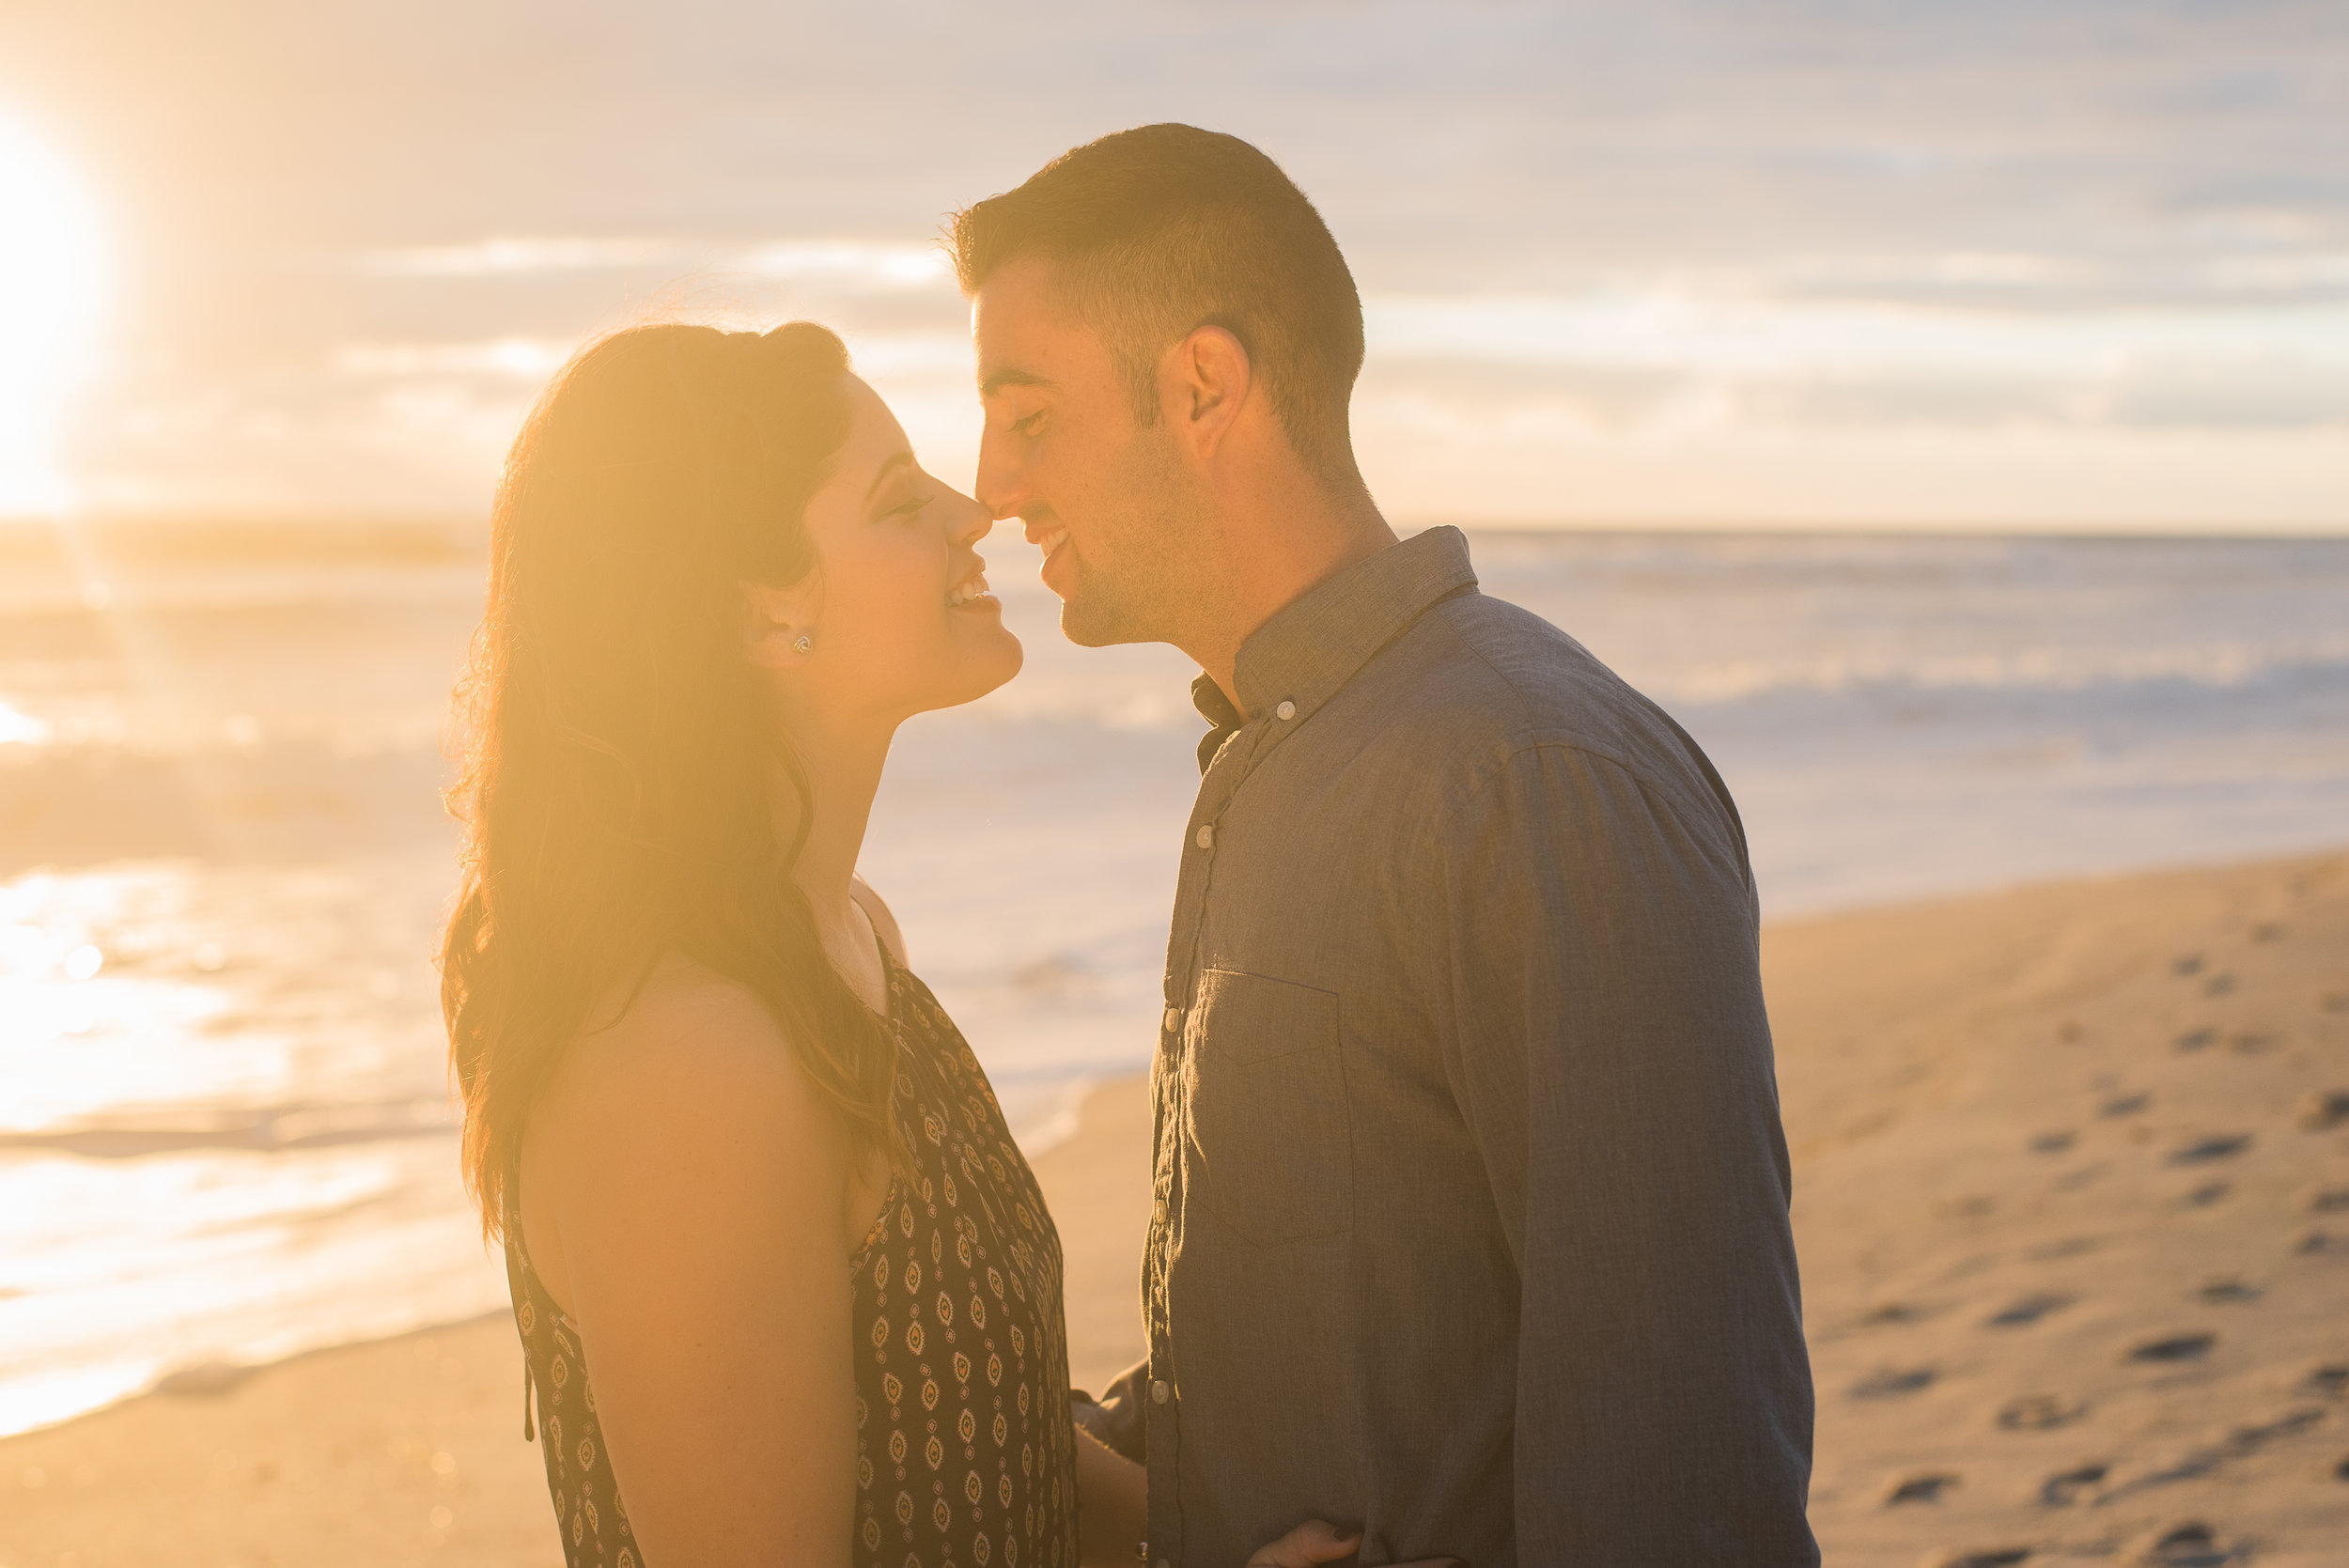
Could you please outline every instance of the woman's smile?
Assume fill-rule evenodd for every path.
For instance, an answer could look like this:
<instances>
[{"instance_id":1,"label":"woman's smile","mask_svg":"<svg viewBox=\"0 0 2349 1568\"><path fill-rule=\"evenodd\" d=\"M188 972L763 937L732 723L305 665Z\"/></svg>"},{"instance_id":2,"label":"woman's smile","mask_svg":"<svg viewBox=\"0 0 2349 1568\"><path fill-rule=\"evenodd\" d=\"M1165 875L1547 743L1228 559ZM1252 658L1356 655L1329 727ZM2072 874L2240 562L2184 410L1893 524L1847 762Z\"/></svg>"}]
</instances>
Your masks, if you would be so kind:
<instances>
[{"instance_id":1,"label":"woman's smile","mask_svg":"<svg viewBox=\"0 0 2349 1568\"><path fill-rule=\"evenodd\" d=\"M946 594L945 602L950 609L976 608L992 608L1000 611L1000 602L992 595L985 577L985 567L983 562Z\"/></svg>"}]
</instances>

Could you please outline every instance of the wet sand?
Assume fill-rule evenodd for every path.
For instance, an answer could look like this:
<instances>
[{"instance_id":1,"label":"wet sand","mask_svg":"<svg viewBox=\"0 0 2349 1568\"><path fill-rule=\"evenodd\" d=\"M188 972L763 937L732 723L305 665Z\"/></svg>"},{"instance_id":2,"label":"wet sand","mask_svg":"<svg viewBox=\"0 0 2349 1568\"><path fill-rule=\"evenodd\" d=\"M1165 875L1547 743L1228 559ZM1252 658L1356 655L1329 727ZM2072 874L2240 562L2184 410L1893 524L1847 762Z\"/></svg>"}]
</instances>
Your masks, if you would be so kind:
<instances>
[{"instance_id":1,"label":"wet sand","mask_svg":"<svg viewBox=\"0 0 2349 1568\"><path fill-rule=\"evenodd\" d=\"M1812 1516L1832 1565L2087 1563L2339 1565L2349 1539L2349 854L2071 884L1773 926L1766 943L1820 1412ZM502 1317L334 1351L145 1399L0 1445L0 1568L110 1568L116 1564L552 1565L559 1561L536 1448L521 1442L519 1360L510 1322ZM1076 1137L1037 1161L1068 1252L1072 1372L1095 1386L1139 1353L1135 1260L1147 1196L1147 1097L1129 1080L1096 1092Z\"/></svg>"}]
</instances>

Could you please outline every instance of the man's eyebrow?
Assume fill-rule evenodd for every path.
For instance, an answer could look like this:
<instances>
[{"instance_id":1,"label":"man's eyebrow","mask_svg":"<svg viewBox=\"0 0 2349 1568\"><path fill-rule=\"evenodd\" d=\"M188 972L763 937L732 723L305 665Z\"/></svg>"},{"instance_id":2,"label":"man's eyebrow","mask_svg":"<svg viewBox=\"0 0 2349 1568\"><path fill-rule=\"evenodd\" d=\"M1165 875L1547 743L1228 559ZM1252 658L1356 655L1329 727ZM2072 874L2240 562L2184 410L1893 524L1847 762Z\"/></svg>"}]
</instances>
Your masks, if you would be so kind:
<instances>
[{"instance_id":1,"label":"man's eyebrow","mask_svg":"<svg viewBox=\"0 0 2349 1568\"><path fill-rule=\"evenodd\" d=\"M869 502L884 481L894 472L901 468L910 468L913 462L913 455L910 449L901 449L892 455L881 464L866 492L865 500Z\"/></svg>"},{"instance_id":2,"label":"man's eyebrow","mask_svg":"<svg viewBox=\"0 0 2349 1568\"><path fill-rule=\"evenodd\" d=\"M1009 386L1049 387L1053 384L1049 378L1034 372L1013 368L999 371L982 380L979 390L983 398L994 396L999 391Z\"/></svg>"}]
</instances>

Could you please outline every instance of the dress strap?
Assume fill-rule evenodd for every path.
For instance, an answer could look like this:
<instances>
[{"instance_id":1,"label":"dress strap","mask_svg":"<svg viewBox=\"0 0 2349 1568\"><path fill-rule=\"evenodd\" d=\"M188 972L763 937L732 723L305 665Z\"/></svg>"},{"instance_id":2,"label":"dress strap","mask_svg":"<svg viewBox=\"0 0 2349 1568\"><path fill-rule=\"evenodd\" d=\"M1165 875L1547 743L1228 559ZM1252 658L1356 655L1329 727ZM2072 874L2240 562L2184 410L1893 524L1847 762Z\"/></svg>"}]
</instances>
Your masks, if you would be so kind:
<instances>
[{"instance_id":1,"label":"dress strap","mask_svg":"<svg viewBox=\"0 0 2349 1568\"><path fill-rule=\"evenodd\" d=\"M522 1238L521 1210L519 1198L520 1160L518 1155L510 1165L503 1190L502 1204L506 1243L509 1251L519 1251L525 1271L535 1277L535 1270L529 1266L526 1242ZM525 1442L537 1442L537 1429L534 1411L535 1396L532 1347L525 1340L521 1360L522 1392L522 1435ZM521 1288L526 1291L531 1286L521 1283Z\"/></svg>"}]
</instances>

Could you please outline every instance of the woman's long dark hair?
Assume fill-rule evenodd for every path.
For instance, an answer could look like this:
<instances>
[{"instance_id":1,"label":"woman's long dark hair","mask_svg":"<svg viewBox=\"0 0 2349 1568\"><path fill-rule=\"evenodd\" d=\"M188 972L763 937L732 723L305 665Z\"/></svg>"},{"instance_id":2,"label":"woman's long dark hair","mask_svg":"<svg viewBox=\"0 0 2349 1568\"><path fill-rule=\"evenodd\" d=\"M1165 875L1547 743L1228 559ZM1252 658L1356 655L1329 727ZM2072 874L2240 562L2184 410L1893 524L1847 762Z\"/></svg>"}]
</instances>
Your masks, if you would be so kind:
<instances>
[{"instance_id":1,"label":"woman's long dark hair","mask_svg":"<svg viewBox=\"0 0 2349 1568\"><path fill-rule=\"evenodd\" d=\"M752 990L774 1015L811 1081L862 1143L891 1149L894 1062L886 1032L825 957L808 902L791 877L807 829L779 834L770 787L780 769L807 800L807 774L767 706L743 650L741 582L796 584L817 567L801 514L850 426L844 346L829 330L798 321L763 334L665 324L622 331L583 350L542 396L511 451L495 505L487 609L459 695L466 750L448 804L468 829L459 894L442 949L442 1001L465 1110L463 1171L490 1236L503 1234L525 1120L570 1039L615 1020L588 1011L631 996L664 954L680 954Z\"/></svg>"}]
</instances>

